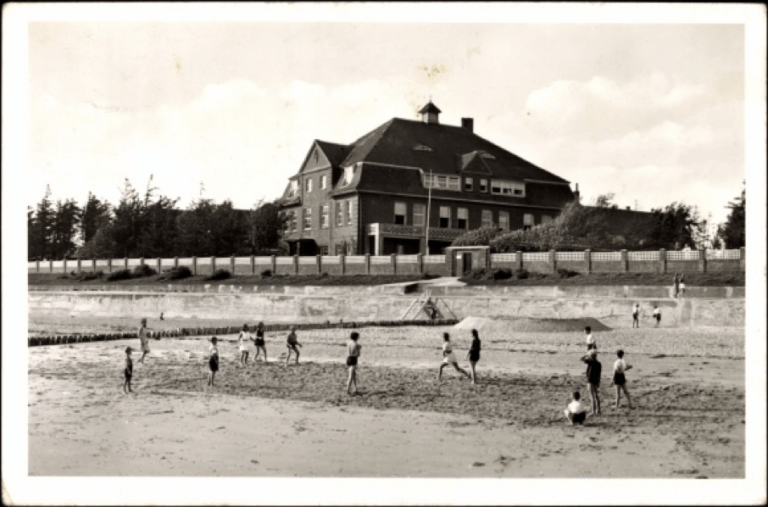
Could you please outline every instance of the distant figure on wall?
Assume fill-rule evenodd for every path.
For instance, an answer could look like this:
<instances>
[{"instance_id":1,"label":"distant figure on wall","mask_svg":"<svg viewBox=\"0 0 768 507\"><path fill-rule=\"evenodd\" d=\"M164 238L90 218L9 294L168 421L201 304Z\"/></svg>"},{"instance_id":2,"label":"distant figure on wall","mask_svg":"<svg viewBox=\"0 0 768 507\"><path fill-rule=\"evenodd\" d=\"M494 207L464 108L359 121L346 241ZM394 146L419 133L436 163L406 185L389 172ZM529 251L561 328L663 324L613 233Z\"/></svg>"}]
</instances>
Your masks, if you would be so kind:
<instances>
[{"instance_id":1,"label":"distant figure on wall","mask_svg":"<svg viewBox=\"0 0 768 507\"><path fill-rule=\"evenodd\" d=\"M673 279L674 295L673 297L676 299L679 297L680 284L680 280L679 273L675 273L675 275Z\"/></svg>"}]
</instances>

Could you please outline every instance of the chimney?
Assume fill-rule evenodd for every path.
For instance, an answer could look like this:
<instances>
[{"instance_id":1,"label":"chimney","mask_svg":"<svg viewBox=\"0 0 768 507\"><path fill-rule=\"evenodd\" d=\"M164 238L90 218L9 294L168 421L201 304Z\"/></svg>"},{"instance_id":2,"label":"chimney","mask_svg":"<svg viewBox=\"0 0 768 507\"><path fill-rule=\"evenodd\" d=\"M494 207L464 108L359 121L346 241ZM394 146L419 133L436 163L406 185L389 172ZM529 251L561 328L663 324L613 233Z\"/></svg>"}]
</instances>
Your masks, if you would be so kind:
<instances>
[{"instance_id":1,"label":"chimney","mask_svg":"<svg viewBox=\"0 0 768 507\"><path fill-rule=\"evenodd\" d=\"M462 128L469 130L471 132L473 132L473 119L471 118L462 118L461 120L461 124Z\"/></svg>"},{"instance_id":2,"label":"chimney","mask_svg":"<svg viewBox=\"0 0 768 507\"><path fill-rule=\"evenodd\" d=\"M575 183L575 189L573 193L575 201L578 202L580 202L580 194L579 190L578 183Z\"/></svg>"},{"instance_id":3,"label":"chimney","mask_svg":"<svg viewBox=\"0 0 768 507\"><path fill-rule=\"evenodd\" d=\"M630 211L631 209L631 207L630 206L626 206L626 210Z\"/></svg>"}]
</instances>

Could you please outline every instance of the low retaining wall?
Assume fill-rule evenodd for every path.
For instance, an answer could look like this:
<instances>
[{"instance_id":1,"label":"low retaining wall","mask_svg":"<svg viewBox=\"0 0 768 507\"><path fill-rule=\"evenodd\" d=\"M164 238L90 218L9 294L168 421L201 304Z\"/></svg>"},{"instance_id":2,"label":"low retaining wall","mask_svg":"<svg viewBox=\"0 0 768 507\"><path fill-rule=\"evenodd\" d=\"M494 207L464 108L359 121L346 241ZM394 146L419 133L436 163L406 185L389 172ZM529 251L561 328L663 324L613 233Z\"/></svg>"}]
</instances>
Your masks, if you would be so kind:
<instances>
[{"instance_id":1,"label":"low retaining wall","mask_svg":"<svg viewBox=\"0 0 768 507\"><path fill-rule=\"evenodd\" d=\"M396 321L401 319L417 299L418 294L406 295L356 292L347 287L328 291L321 287L314 287L315 291L277 294L244 293L157 293L29 292L28 297L29 315L39 313L68 320L80 316L118 316L139 319L147 315L164 313L167 319L247 319L278 323L324 323L328 320L361 321ZM467 316L491 317L496 316L562 319L592 317L600 320L609 326L628 327L631 322L631 307L637 301L641 307L641 320L651 326L651 313L655 304L661 308L663 326L743 326L745 317L744 298L700 298L672 299L650 295L643 299L618 296L597 298L574 294L552 297L536 297L532 291L513 294L473 292L453 292L449 290L442 295L432 294L444 301L459 320ZM452 317L446 311L443 316Z\"/></svg>"}]
</instances>

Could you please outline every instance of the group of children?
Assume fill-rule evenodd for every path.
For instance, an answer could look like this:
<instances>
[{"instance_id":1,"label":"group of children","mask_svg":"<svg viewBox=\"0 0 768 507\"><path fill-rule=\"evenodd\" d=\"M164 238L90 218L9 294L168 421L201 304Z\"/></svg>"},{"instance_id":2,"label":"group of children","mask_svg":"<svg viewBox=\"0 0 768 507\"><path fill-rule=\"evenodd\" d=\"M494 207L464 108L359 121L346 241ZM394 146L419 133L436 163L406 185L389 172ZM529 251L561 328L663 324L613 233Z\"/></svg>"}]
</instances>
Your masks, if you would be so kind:
<instances>
[{"instance_id":1,"label":"group of children","mask_svg":"<svg viewBox=\"0 0 768 507\"><path fill-rule=\"evenodd\" d=\"M599 394L599 389L602 370L602 366L597 357L598 353L596 341L592 335L591 326L585 327L587 354L580 359L587 365L586 375L587 379L587 388L590 394L591 408L589 415L601 415L601 410ZM621 395L622 391L626 396L629 409L632 409L631 398L626 385L626 378L625 373L633 367L624 361L624 351L620 349L616 352L617 358L613 366L613 375L612 382L616 391L615 408L619 408ZM570 424L583 424L587 415L587 408L580 400L581 396L579 392L575 391L570 402L564 412Z\"/></svg>"},{"instance_id":2,"label":"group of children","mask_svg":"<svg viewBox=\"0 0 768 507\"><path fill-rule=\"evenodd\" d=\"M632 328L639 328L639 321L640 307L639 303L635 303L632 308ZM654 305L654 309L652 313L652 317L656 322L654 327L658 327L660 325L661 317L661 311L658 305Z\"/></svg>"}]
</instances>

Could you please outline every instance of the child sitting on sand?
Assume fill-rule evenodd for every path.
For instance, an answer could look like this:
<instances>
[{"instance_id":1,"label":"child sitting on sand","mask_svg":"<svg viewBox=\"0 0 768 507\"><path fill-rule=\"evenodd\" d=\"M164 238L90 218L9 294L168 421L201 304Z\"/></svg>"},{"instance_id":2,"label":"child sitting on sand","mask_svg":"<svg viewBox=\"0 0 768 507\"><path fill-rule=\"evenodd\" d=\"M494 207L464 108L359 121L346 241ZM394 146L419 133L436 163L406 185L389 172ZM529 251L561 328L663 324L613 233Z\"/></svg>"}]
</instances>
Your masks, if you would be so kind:
<instances>
[{"instance_id":1,"label":"child sitting on sand","mask_svg":"<svg viewBox=\"0 0 768 507\"><path fill-rule=\"evenodd\" d=\"M124 373L125 381L124 379L123 389L126 394L132 392L130 383L131 383L133 368L133 363L131 357L132 349L129 345L125 350L126 356Z\"/></svg>"},{"instance_id":2,"label":"child sitting on sand","mask_svg":"<svg viewBox=\"0 0 768 507\"><path fill-rule=\"evenodd\" d=\"M593 349L597 349L596 341L594 339L591 332L591 326L587 326L586 325L585 330L587 349L588 352Z\"/></svg>"},{"instance_id":3,"label":"child sitting on sand","mask_svg":"<svg viewBox=\"0 0 768 507\"><path fill-rule=\"evenodd\" d=\"M574 391L572 397L572 401L567 406L564 412L571 425L580 424L584 423L587 414L586 407L580 400L580 392Z\"/></svg>"},{"instance_id":4,"label":"child sitting on sand","mask_svg":"<svg viewBox=\"0 0 768 507\"><path fill-rule=\"evenodd\" d=\"M215 375L219 368L219 358L217 346L217 337L211 337L211 343L209 351L210 355L209 360L208 386L214 386L214 379Z\"/></svg>"},{"instance_id":5,"label":"child sitting on sand","mask_svg":"<svg viewBox=\"0 0 768 507\"><path fill-rule=\"evenodd\" d=\"M471 379L471 375L458 366L457 360L451 346L449 333L443 333L444 342L443 347L443 363L440 365L438 375L438 381L441 381L442 371L446 366L451 365L459 372L466 376L467 378Z\"/></svg>"},{"instance_id":6,"label":"child sitting on sand","mask_svg":"<svg viewBox=\"0 0 768 507\"><path fill-rule=\"evenodd\" d=\"M291 357L291 352L295 352L296 355L295 364L299 364L299 358L300 354L298 348L303 346L297 341L296 330L296 326L291 326L290 332L287 336L287 342L288 354L286 360L286 366L288 366L290 357Z\"/></svg>"},{"instance_id":7,"label":"child sitting on sand","mask_svg":"<svg viewBox=\"0 0 768 507\"><path fill-rule=\"evenodd\" d=\"M597 349L591 349L588 354L580 359L587 364L587 369L586 373L591 400L591 405L592 411L589 415L595 415L601 413L600 407L599 390L601 371L601 364L597 359Z\"/></svg>"}]
</instances>

